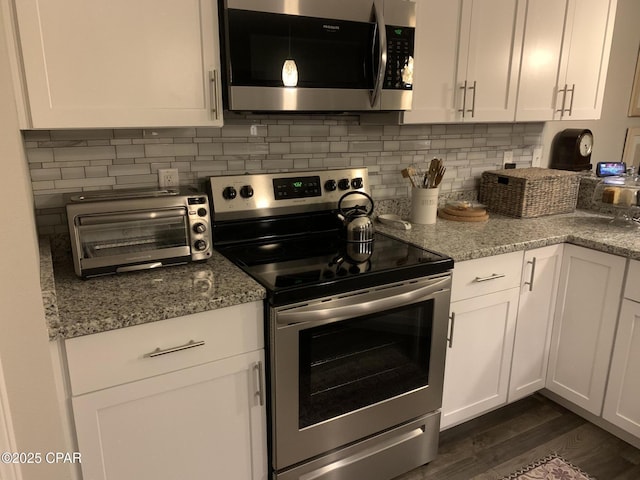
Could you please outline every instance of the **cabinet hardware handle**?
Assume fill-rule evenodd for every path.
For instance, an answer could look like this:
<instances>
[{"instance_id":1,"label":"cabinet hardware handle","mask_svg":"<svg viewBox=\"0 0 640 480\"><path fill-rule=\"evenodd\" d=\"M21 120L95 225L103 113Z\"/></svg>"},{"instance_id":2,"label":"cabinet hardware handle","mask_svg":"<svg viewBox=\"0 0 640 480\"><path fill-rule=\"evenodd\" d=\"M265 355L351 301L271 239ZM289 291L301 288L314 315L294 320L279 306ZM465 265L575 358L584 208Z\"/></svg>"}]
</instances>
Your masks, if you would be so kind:
<instances>
[{"instance_id":1,"label":"cabinet hardware handle","mask_svg":"<svg viewBox=\"0 0 640 480\"><path fill-rule=\"evenodd\" d=\"M572 116L573 103L574 99L575 89L575 84L573 84L571 89L567 89L566 93L571 92L571 98L569 107L568 111L568 115L571 116Z\"/></svg>"},{"instance_id":2,"label":"cabinet hardware handle","mask_svg":"<svg viewBox=\"0 0 640 480\"><path fill-rule=\"evenodd\" d=\"M531 271L530 278L529 282L524 282L525 285L529 285L529 291L532 291L533 289L535 274L536 260L535 256L533 259L527 262L527 263L532 265L531 267Z\"/></svg>"},{"instance_id":3,"label":"cabinet hardware handle","mask_svg":"<svg viewBox=\"0 0 640 480\"><path fill-rule=\"evenodd\" d=\"M154 351L144 354L143 357L147 358L151 358L163 355L180 351L188 349L205 345L205 341L197 341L191 340L183 345L178 346L165 349L156 348Z\"/></svg>"},{"instance_id":4,"label":"cabinet hardware handle","mask_svg":"<svg viewBox=\"0 0 640 480\"><path fill-rule=\"evenodd\" d=\"M211 111L213 115L213 119L218 120L218 106L217 83L217 77L216 70L211 70L209 73L210 84L211 106Z\"/></svg>"},{"instance_id":5,"label":"cabinet hardware handle","mask_svg":"<svg viewBox=\"0 0 640 480\"><path fill-rule=\"evenodd\" d=\"M449 335L447 339L448 344L448 348L452 348L453 344L453 340L455 321L455 312L452 312L449 318L451 320L449 330Z\"/></svg>"},{"instance_id":6,"label":"cabinet hardware handle","mask_svg":"<svg viewBox=\"0 0 640 480\"><path fill-rule=\"evenodd\" d=\"M567 89L568 85L566 83L564 89L562 89L558 90L558 96L563 91L563 95L561 108L556 110L556 112L560 112L562 118L563 114L564 116L566 99Z\"/></svg>"},{"instance_id":7,"label":"cabinet hardware handle","mask_svg":"<svg viewBox=\"0 0 640 480\"><path fill-rule=\"evenodd\" d=\"M463 96L462 109L457 110L462 113L462 118L466 117L465 116L466 108L466 98L467 84L467 80L465 80L463 85L459 87L463 92Z\"/></svg>"},{"instance_id":8,"label":"cabinet hardware handle","mask_svg":"<svg viewBox=\"0 0 640 480\"><path fill-rule=\"evenodd\" d=\"M495 273L491 275L484 277L477 277L472 281L477 282L481 282L493 280L505 277L507 275L505 274L497 274Z\"/></svg>"},{"instance_id":9,"label":"cabinet hardware handle","mask_svg":"<svg viewBox=\"0 0 640 480\"><path fill-rule=\"evenodd\" d=\"M256 378L256 389L255 396L257 396L259 400L259 403L262 407L264 404L264 385L262 369L262 362L260 361L254 364L253 368Z\"/></svg>"},{"instance_id":10,"label":"cabinet hardware handle","mask_svg":"<svg viewBox=\"0 0 640 480\"><path fill-rule=\"evenodd\" d=\"M469 87L469 90L473 90L472 105L471 109L467 111L471 113L471 117L474 118L475 114L475 108L476 98L477 88L476 90L477 83L475 80L472 87Z\"/></svg>"}]
</instances>

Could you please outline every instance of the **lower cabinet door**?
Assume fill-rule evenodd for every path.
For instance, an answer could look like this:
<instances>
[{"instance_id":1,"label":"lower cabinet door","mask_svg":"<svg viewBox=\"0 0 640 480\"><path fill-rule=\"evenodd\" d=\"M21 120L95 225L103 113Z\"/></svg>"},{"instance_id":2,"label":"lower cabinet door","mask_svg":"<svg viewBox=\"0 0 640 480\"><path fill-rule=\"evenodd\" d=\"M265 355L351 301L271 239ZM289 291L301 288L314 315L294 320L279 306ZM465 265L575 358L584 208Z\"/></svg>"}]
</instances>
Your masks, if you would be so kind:
<instances>
[{"instance_id":1,"label":"lower cabinet door","mask_svg":"<svg viewBox=\"0 0 640 480\"><path fill-rule=\"evenodd\" d=\"M452 321L450 328L450 346L447 350L444 383L441 428L443 429L465 421L506 403L509 383L509 379L519 295L519 287L451 303Z\"/></svg>"},{"instance_id":2,"label":"lower cabinet door","mask_svg":"<svg viewBox=\"0 0 640 480\"><path fill-rule=\"evenodd\" d=\"M603 418L639 438L640 436L640 304L629 300L624 300L622 305L612 359L603 413Z\"/></svg>"},{"instance_id":3,"label":"lower cabinet door","mask_svg":"<svg viewBox=\"0 0 640 480\"><path fill-rule=\"evenodd\" d=\"M261 350L78 396L72 399L79 449L82 456L83 480L135 480L216 479L265 480L267 476L266 443L266 410L264 404L263 376L264 354Z\"/></svg>"},{"instance_id":4,"label":"lower cabinet door","mask_svg":"<svg viewBox=\"0 0 640 480\"><path fill-rule=\"evenodd\" d=\"M524 264L519 303L509 390L508 401L512 402L544 388L546 380L551 334L561 266L563 245L559 244L525 252Z\"/></svg>"},{"instance_id":5,"label":"lower cabinet door","mask_svg":"<svg viewBox=\"0 0 640 480\"><path fill-rule=\"evenodd\" d=\"M626 262L625 258L568 244L564 248L556 309L552 334L546 388L569 401L597 416L601 415L621 295Z\"/></svg>"}]
</instances>

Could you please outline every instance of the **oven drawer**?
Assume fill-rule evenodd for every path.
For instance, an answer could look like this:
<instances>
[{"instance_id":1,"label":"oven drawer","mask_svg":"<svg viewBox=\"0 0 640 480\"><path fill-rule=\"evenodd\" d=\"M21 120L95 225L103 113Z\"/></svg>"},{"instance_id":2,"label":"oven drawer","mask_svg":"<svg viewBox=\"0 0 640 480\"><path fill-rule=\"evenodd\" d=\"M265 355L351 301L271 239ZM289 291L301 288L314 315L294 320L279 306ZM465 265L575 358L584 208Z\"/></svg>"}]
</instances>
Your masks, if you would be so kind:
<instances>
[{"instance_id":1,"label":"oven drawer","mask_svg":"<svg viewBox=\"0 0 640 480\"><path fill-rule=\"evenodd\" d=\"M454 267L452 285L451 302L483 295L515 287L520 285L524 251L519 251L456 263Z\"/></svg>"},{"instance_id":2,"label":"oven drawer","mask_svg":"<svg viewBox=\"0 0 640 480\"><path fill-rule=\"evenodd\" d=\"M65 343L71 387L73 396L161 374L263 348L263 302L253 302L161 321L69 339Z\"/></svg>"}]
</instances>

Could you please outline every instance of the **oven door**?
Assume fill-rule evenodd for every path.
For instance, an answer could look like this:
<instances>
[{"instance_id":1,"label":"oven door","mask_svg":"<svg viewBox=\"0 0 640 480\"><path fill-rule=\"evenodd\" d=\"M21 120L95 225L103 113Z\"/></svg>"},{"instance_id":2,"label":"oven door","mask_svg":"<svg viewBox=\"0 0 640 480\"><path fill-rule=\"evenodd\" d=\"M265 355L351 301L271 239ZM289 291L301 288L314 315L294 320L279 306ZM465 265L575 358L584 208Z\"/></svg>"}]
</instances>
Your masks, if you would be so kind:
<instances>
[{"instance_id":1,"label":"oven door","mask_svg":"<svg viewBox=\"0 0 640 480\"><path fill-rule=\"evenodd\" d=\"M171 208L102 214L92 214L78 215L73 219L75 239L73 243L74 261L78 275L86 276L132 270L153 268L168 264L187 262L191 255L189 228L189 222L186 207Z\"/></svg>"},{"instance_id":2,"label":"oven door","mask_svg":"<svg viewBox=\"0 0 640 480\"><path fill-rule=\"evenodd\" d=\"M451 279L450 273L418 280L350 293L339 297L272 309L271 314L272 407L273 469L278 470L418 418L441 407Z\"/></svg>"}]
</instances>

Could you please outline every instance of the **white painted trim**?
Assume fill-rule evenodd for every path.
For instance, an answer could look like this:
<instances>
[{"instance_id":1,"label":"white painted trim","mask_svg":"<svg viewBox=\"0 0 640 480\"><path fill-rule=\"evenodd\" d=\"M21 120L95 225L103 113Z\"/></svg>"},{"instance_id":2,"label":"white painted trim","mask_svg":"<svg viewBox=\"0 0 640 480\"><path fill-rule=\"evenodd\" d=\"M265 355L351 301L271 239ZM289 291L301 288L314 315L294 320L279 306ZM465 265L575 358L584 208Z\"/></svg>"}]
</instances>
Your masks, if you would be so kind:
<instances>
[{"instance_id":1,"label":"white painted trim","mask_svg":"<svg viewBox=\"0 0 640 480\"><path fill-rule=\"evenodd\" d=\"M16 443L13 432L13 426L10 413L1 359L0 360L0 454L4 452L16 452ZM22 475L17 465L4 463L0 461L0 479L5 480L22 480Z\"/></svg>"}]
</instances>

